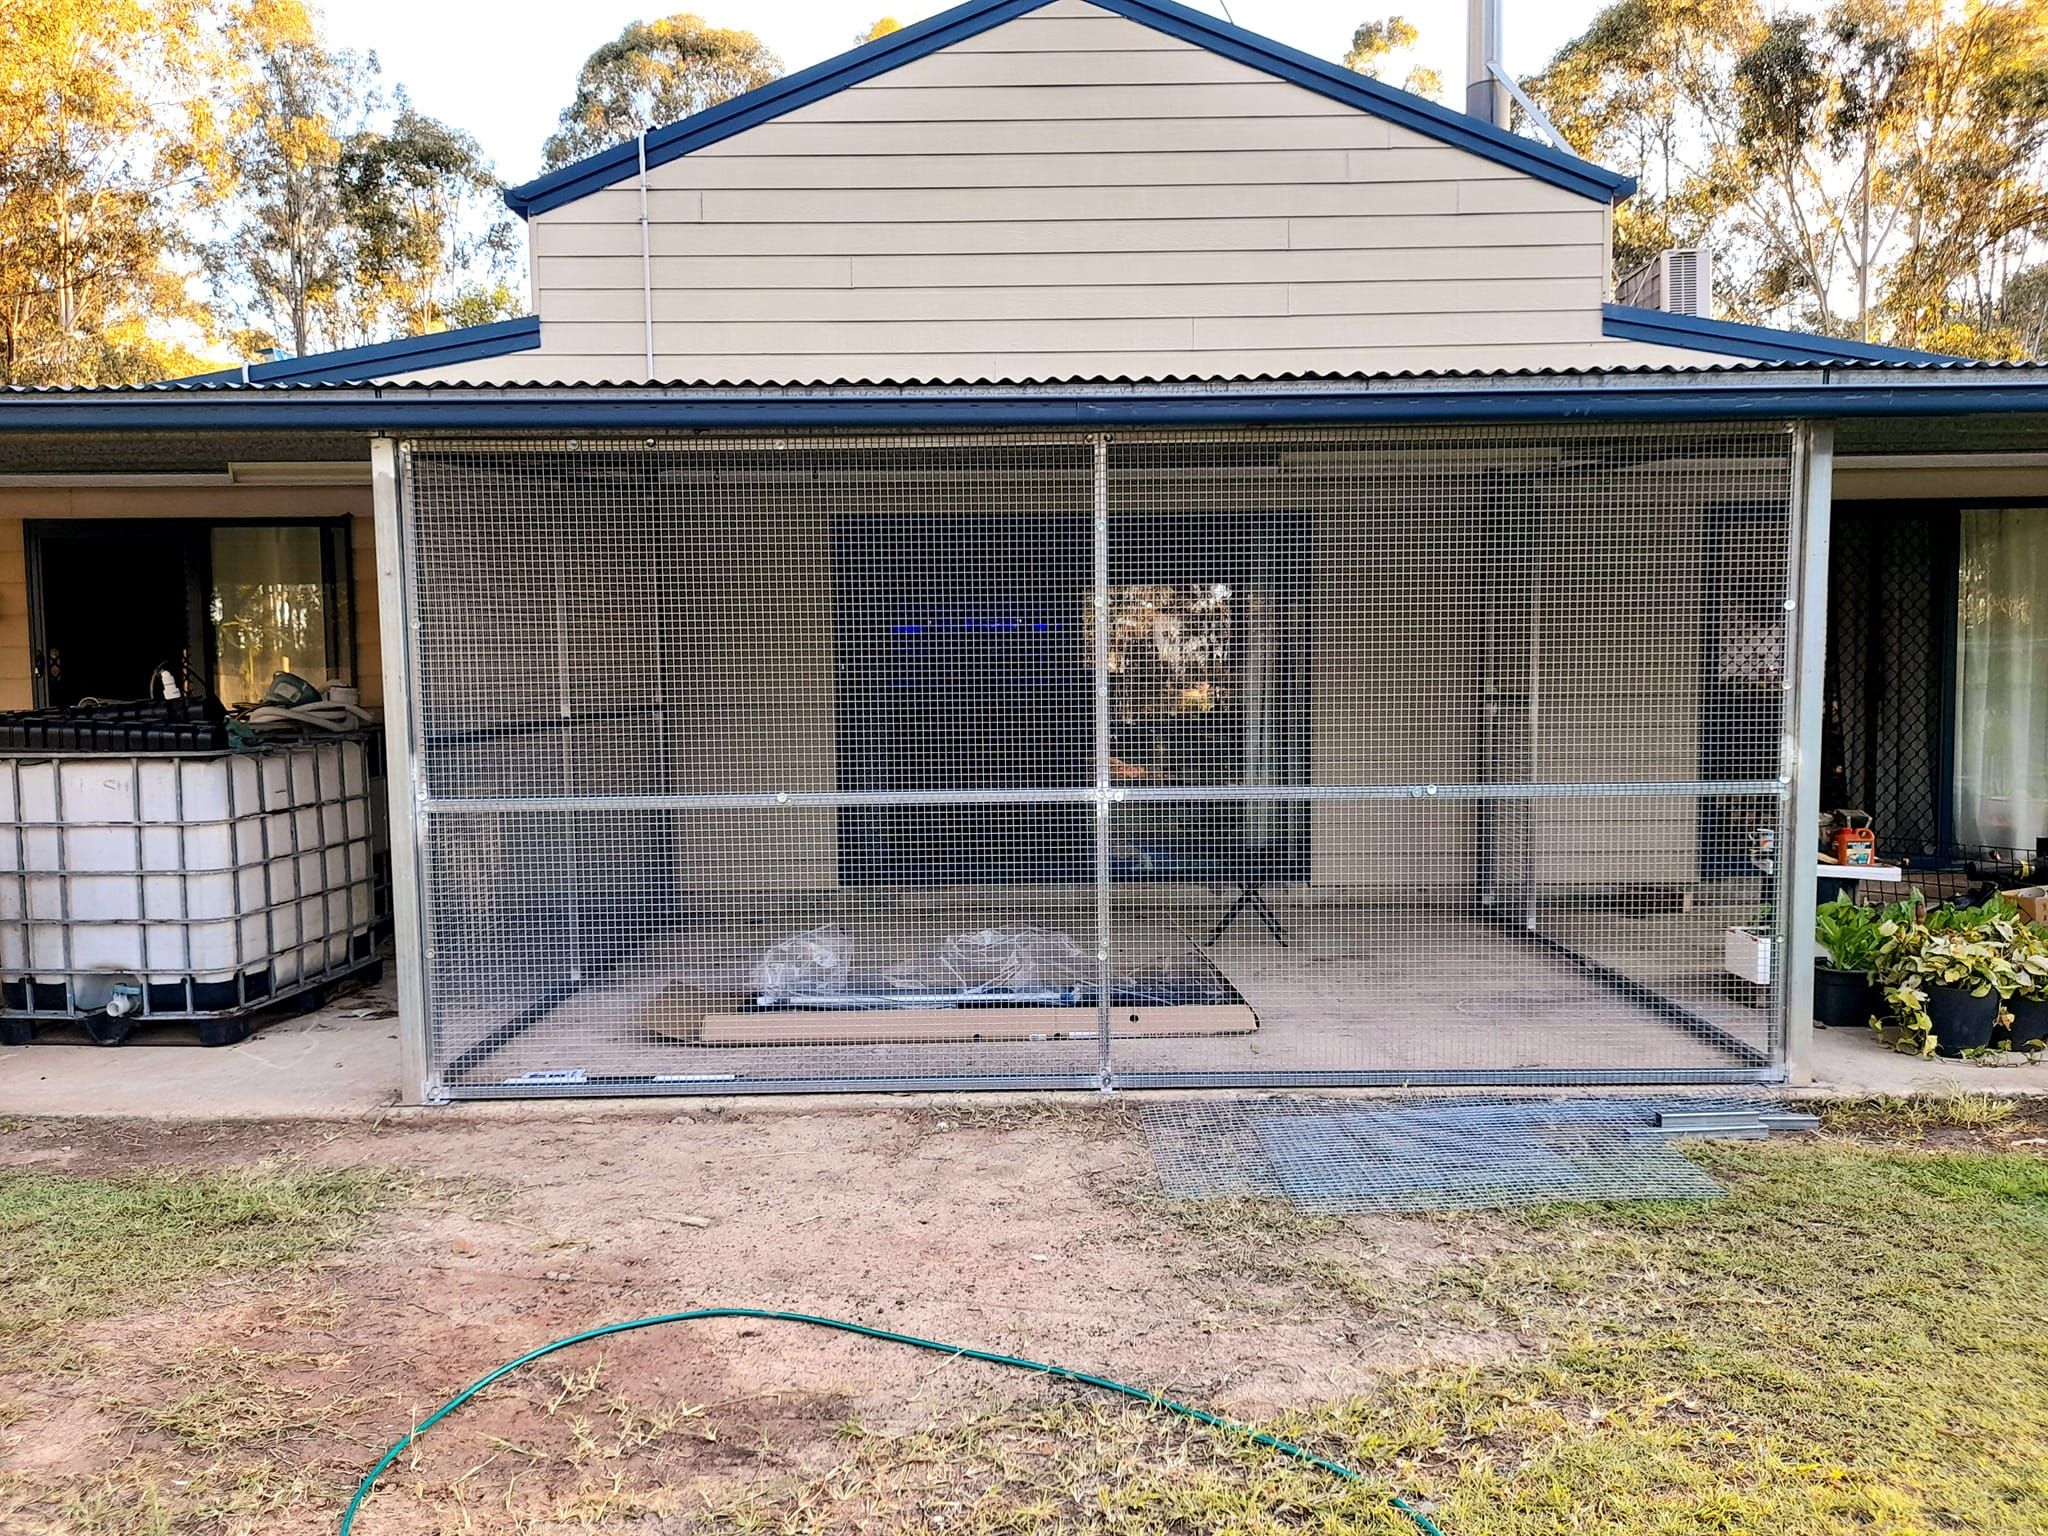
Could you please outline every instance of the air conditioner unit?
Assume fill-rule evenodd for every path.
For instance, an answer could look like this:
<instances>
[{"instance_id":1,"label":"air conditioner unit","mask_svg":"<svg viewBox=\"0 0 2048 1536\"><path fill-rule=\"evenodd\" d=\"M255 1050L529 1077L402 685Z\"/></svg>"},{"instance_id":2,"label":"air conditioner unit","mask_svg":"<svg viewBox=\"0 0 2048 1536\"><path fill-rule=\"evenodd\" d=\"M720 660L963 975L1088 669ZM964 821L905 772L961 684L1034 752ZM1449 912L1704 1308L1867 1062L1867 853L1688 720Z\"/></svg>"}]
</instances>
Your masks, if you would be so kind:
<instances>
[{"instance_id":1,"label":"air conditioner unit","mask_svg":"<svg viewBox=\"0 0 2048 1536\"><path fill-rule=\"evenodd\" d=\"M1627 306L1657 309L1700 318L1712 317L1712 258L1710 248L1699 246L1666 250L1621 278L1617 284L1616 301Z\"/></svg>"}]
</instances>

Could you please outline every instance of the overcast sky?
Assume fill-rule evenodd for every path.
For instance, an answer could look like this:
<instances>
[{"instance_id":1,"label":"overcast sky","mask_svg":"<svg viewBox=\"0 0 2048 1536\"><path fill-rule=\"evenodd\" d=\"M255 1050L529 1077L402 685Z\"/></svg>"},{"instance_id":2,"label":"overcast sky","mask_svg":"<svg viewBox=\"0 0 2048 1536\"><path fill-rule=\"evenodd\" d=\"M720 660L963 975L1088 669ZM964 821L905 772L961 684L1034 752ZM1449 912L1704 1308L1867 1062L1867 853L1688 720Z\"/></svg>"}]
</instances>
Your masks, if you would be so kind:
<instances>
[{"instance_id":1,"label":"overcast sky","mask_svg":"<svg viewBox=\"0 0 2048 1536\"><path fill-rule=\"evenodd\" d=\"M324 0L328 34L335 45L378 53L386 85L404 84L420 109L476 135L506 181L518 183L538 174L542 144L571 95L582 59L633 20L690 9L716 24L748 28L761 36L793 72L842 51L880 15L893 15L906 24L949 8L946 0L552 0ZM1237 24L1328 59L1340 60L1359 21L1397 11L1421 31L1419 61L1443 73L1446 105L1462 106L1466 0L1189 0L1195 7L1219 14L1226 3ZM1600 0L1506 0L1506 66L1519 75L1532 72L1597 12Z\"/></svg>"}]
</instances>

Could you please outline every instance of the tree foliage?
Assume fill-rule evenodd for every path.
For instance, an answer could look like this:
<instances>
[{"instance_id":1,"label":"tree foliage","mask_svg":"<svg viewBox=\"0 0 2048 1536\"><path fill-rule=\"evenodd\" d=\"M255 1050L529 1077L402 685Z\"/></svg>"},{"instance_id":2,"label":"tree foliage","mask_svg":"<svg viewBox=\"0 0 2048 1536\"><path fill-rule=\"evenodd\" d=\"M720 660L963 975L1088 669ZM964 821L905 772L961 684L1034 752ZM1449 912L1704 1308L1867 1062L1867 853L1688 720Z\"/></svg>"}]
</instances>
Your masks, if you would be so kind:
<instances>
[{"instance_id":1,"label":"tree foliage","mask_svg":"<svg viewBox=\"0 0 2048 1536\"><path fill-rule=\"evenodd\" d=\"M1578 152L1637 176L1641 190L1616 212L1615 266L1624 271L1669 246L1707 242L1715 248L1723 303L1735 316L1974 355L2017 356L2039 349L2041 326L2005 299L2006 286L2041 265L2048 233L2048 9L2035 0L1835 0L1810 10L1767 15L1754 0L1615 0L1528 85Z\"/></svg>"},{"instance_id":2,"label":"tree foliage","mask_svg":"<svg viewBox=\"0 0 2048 1536\"><path fill-rule=\"evenodd\" d=\"M415 111L401 89L390 127L354 133L341 148L338 167L339 204L353 240L351 274L363 309L373 323L398 335L420 334L456 325L483 323L518 311L505 277L518 252L516 229L499 204L502 187L474 137Z\"/></svg>"},{"instance_id":3,"label":"tree foliage","mask_svg":"<svg viewBox=\"0 0 2048 1536\"><path fill-rule=\"evenodd\" d=\"M1405 63L1407 67L1399 83L1401 88L1415 94L1435 98L1442 93L1443 83L1440 71L1413 63L1410 56L1419 38L1418 28L1397 13L1384 18L1365 21L1356 29L1344 62L1347 68L1377 79L1389 80L1391 71Z\"/></svg>"},{"instance_id":4,"label":"tree foliage","mask_svg":"<svg viewBox=\"0 0 2048 1536\"><path fill-rule=\"evenodd\" d=\"M207 191L224 227L205 250L206 269L245 356L274 347L299 355L357 337L361 315L351 315L351 235L342 204L339 181L345 138L362 128L371 104L376 61L326 48L304 0L245 0L230 19L229 39L244 71L229 127L228 164Z\"/></svg>"},{"instance_id":5,"label":"tree foliage","mask_svg":"<svg viewBox=\"0 0 2048 1536\"><path fill-rule=\"evenodd\" d=\"M474 138L379 91L376 60L328 48L312 0L5 0L0 5L0 383L123 383L197 370L195 350L226 336L247 357L276 346L302 353L494 319L516 311L517 226L501 211L498 179ZM2048 2L2033 0L1613 0L1528 86L1579 153L1637 176L1641 190L1615 213L1615 263L1622 271L1675 244L1714 246L1723 308L1733 316L1993 358L2048 354ZM555 167L768 83L782 66L755 35L677 15L631 26L588 58L546 157ZM1415 64L1416 27L1391 14L1357 27L1346 64L1434 96L1443 82ZM884 16L858 42L897 30Z\"/></svg>"},{"instance_id":6,"label":"tree foliage","mask_svg":"<svg viewBox=\"0 0 2048 1536\"><path fill-rule=\"evenodd\" d=\"M900 30L903 24L893 16L883 16L863 32L856 35L854 39L856 44L871 42Z\"/></svg>"},{"instance_id":7,"label":"tree foliage","mask_svg":"<svg viewBox=\"0 0 2048 1536\"><path fill-rule=\"evenodd\" d=\"M195 329L205 317L175 260L188 245L182 221L200 180L220 170L224 140L205 83L219 71L209 0L9 0L0 10L0 383L102 383L154 378L195 361L187 347L165 335L167 325Z\"/></svg>"},{"instance_id":8,"label":"tree foliage","mask_svg":"<svg viewBox=\"0 0 2048 1536\"><path fill-rule=\"evenodd\" d=\"M0 383L131 383L199 371L209 365L197 350L224 338L245 358L280 349L299 353L498 318L521 308L508 280L518 244L490 166L471 137L415 112L400 92L390 108L376 91L376 61L327 48L308 0L7 0L0 15Z\"/></svg>"},{"instance_id":9,"label":"tree foliage","mask_svg":"<svg viewBox=\"0 0 2048 1536\"><path fill-rule=\"evenodd\" d=\"M712 26L696 15L681 13L649 22L635 22L590 55L580 70L574 99L560 114L558 131L545 143L544 162L550 170L731 99L776 79L782 72L781 60L751 32Z\"/></svg>"}]
</instances>

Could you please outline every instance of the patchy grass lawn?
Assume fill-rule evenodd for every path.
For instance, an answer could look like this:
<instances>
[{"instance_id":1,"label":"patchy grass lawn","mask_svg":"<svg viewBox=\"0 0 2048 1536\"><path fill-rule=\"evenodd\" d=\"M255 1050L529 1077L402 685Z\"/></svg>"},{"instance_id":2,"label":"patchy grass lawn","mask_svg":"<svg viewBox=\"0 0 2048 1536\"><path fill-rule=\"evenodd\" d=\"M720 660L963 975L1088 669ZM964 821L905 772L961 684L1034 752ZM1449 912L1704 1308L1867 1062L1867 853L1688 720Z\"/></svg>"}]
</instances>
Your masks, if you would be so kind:
<instances>
[{"instance_id":1,"label":"patchy grass lawn","mask_svg":"<svg viewBox=\"0 0 2048 1536\"><path fill-rule=\"evenodd\" d=\"M1290 1410L1254 1413L1260 1425L1361 1470L1353 1485L1241 1442L1096 1394L789 1327L656 1330L555 1357L485 1394L400 1461L358 1522L358 1536L565 1532L980 1536L1116 1531L1121 1536L1372 1536L1413 1530L1385 1502L1397 1490L1423 1503L1449 1536L1689 1536L1706 1531L1882 1536L2048 1533L2048 1108L1971 1098L1834 1105L1822 1135L1699 1147L1728 1199L1405 1220L1308 1216L1275 1203L1160 1201L1130 1118L976 1109L520 1122L443 1119L313 1132L282 1162L166 1130L156 1165L0 1168L0 1530L32 1536L303 1536L330 1531L356 1480L389 1440L471 1377L546 1338L668 1306L740 1301L841 1315L1228 1399L1247 1378L1280 1383ZM28 1127L6 1139L72 1149L89 1134ZM446 1200L448 1168L476 1183Z\"/></svg>"},{"instance_id":2,"label":"patchy grass lawn","mask_svg":"<svg viewBox=\"0 0 2048 1536\"><path fill-rule=\"evenodd\" d=\"M1724 1201L1542 1210L1484 1221L1512 1241L1484 1265L1439 1276L1400 1306L1417 1315L1513 1329L1529 1342L1529 1357L1506 1367L1407 1374L1378 1393L1284 1419L1277 1431L1361 1469L1374 1486L1352 1488L1210 1435L1094 1403L986 1417L900 1439L867 1438L825 1475L749 1491L714 1508L711 1527L737 1532L876 1529L988 1533L1096 1528L1141 1532L1413 1531L1383 1504L1392 1489L1418 1496L1447 1532L1515 1536L1568 1532L1671 1536L1703 1532L2034 1533L2048 1531L2048 1160L2023 1152L1937 1152L1822 1140L1704 1146L1697 1153L1732 1192ZM1272 1221L1234 1201L1194 1218L1265 1264L1295 1239L1305 1219L1285 1212ZM1999 1111L1885 1103L1835 1117L1861 1131L2000 1123Z\"/></svg>"},{"instance_id":3,"label":"patchy grass lawn","mask_svg":"<svg viewBox=\"0 0 2048 1536\"><path fill-rule=\"evenodd\" d=\"M224 1172L82 1178L47 1172L0 1170L0 1368L41 1348L64 1324L174 1297L179 1286L224 1271L259 1272L289 1266L357 1234L370 1214L395 1198L398 1186L389 1173L296 1169L260 1164Z\"/></svg>"}]
</instances>

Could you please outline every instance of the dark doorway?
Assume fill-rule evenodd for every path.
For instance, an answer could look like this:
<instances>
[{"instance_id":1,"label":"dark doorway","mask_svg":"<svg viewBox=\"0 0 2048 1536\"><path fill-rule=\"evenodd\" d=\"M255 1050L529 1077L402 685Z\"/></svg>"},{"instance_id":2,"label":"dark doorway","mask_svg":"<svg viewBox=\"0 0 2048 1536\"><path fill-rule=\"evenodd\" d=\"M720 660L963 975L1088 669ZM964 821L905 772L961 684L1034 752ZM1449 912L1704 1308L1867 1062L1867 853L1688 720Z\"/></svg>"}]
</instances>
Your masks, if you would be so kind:
<instances>
[{"instance_id":1,"label":"dark doorway","mask_svg":"<svg viewBox=\"0 0 2048 1536\"><path fill-rule=\"evenodd\" d=\"M86 699L133 700L148 695L157 669L169 669L183 686L188 675L205 655L204 572L195 561L191 535L181 527L142 524L124 525L118 532L103 527L39 528L34 538L40 635L35 660L45 705L65 708Z\"/></svg>"},{"instance_id":2,"label":"dark doorway","mask_svg":"<svg viewBox=\"0 0 2048 1536\"><path fill-rule=\"evenodd\" d=\"M1954 793L1954 689L1961 518L1957 505L1941 502L1836 503L1831 534L1823 767L1824 809L1855 808L1871 814L1885 857L1939 862L1956 855L1951 818Z\"/></svg>"},{"instance_id":3,"label":"dark doorway","mask_svg":"<svg viewBox=\"0 0 2048 1536\"><path fill-rule=\"evenodd\" d=\"M1081 516L996 514L842 516L834 521L839 786L846 791L941 791L1083 787L1092 783L1092 717L1087 635L1089 531ZM839 822L841 880L848 885L1018 884L1085 880L1093 862L1088 807L1068 804L845 808Z\"/></svg>"}]
</instances>

